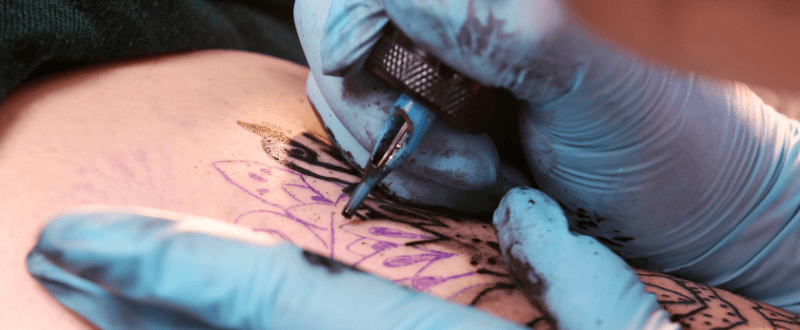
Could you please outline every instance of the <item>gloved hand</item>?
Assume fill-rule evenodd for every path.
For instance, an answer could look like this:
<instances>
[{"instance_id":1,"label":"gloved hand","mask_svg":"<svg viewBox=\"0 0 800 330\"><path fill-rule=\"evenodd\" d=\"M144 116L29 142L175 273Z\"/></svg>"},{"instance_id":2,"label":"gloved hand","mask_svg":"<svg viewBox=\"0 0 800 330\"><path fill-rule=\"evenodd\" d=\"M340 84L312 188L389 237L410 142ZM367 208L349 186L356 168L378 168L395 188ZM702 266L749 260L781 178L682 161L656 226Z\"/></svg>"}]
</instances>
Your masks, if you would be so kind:
<instances>
[{"instance_id":1,"label":"gloved hand","mask_svg":"<svg viewBox=\"0 0 800 330\"><path fill-rule=\"evenodd\" d=\"M102 329L411 329L519 329L523 328L468 307L452 304L428 295L417 293L376 277L352 269L327 258L306 252L263 234L222 222L188 215L151 209L96 207L71 212L56 218L44 230L27 260L28 270L57 300Z\"/></svg>"},{"instance_id":2,"label":"gloved hand","mask_svg":"<svg viewBox=\"0 0 800 330\"><path fill-rule=\"evenodd\" d=\"M349 75L358 72L382 26L390 19L413 41L455 69L485 85L506 88L524 102L519 128L529 168L542 191L561 203L572 231L593 236L631 263L651 270L670 273L742 294L794 312L800 312L800 259L789 257L796 254L800 216L800 124L776 113L742 84L698 76L643 59L603 41L585 30L558 0L521 1L511 0L492 1L336 0L329 6L326 1L309 1L297 4L295 16L312 72L308 92L318 109L328 105L346 131L373 133L380 123L362 119L381 112L368 111L381 94L369 90L376 83L361 72L343 80L323 74ZM436 146L438 154L468 155L464 151L445 143ZM415 182L419 195L425 195L427 186ZM358 149L356 144L339 144L346 151ZM427 162L409 171L427 172ZM322 115L327 125L336 121ZM476 152L492 153L490 146Z\"/></svg>"},{"instance_id":3,"label":"gloved hand","mask_svg":"<svg viewBox=\"0 0 800 330\"><path fill-rule=\"evenodd\" d=\"M439 206L475 214L491 214L502 196L513 187L530 184L521 171L500 158L491 138L487 134L475 135L456 129L435 119L422 141L406 161L381 181L381 185L399 199L416 203ZM374 145L378 133L389 116L392 107L400 93L369 73L361 72L346 78L324 75L323 70L323 57L320 47L327 32L325 23L331 1L297 1L295 5L295 21L300 39L311 70L307 85L308 95L334 144L339 148L353 165L363 169ZM373 27L379 30L383 25L377 24ZM368 45L361 53L369 51Z\"/></svg>"}]
</instances>

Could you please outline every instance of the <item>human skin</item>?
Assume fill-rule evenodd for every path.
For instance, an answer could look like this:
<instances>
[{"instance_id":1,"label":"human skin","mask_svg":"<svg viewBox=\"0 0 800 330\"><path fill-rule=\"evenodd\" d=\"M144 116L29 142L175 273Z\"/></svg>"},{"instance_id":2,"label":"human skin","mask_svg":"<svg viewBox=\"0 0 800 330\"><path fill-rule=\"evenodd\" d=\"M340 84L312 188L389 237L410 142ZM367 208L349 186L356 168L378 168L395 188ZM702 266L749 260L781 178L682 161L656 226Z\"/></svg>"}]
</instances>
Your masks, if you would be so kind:
<instances>
[{"instance_id":1,"label":"human skin","mask_svg":"<svg viewBox=\"0 0 800 330\"><path fill-rule=\"evenodd\" d=\"M342 191L356 183L359 175L332 148L305 95L307 69L281 60L248 53L225 51L207 51L145 58L98 65L59 74L15 88L0 104L0 197L0 220L5 227L0 263L8 266L0 277L5 292L0 297L0 329L83 329L92 327L60 305L25 271L24 260L48 219L69 207L96 203L150 207L187 213L234 223L290 241L306 249L351 264L382 277L458 303L471 304L497 316L544 329L551 327L545 314L533 307L513 285L503 266L490 220L400 205L376 193L351 221L339 216L348 195ZM664 308L687 328L773 328L778 325L800 329L797 316L724 291L655 273L638 271L648 290L655 293Z\"/></svg>"},{"instance_id":2,"label":"human skin","mask_svg":"<svg viewBox=\"0 0 800 330\"><path fill-rule=\"evenodd\" d=\"M641 0L637 1L623 0L568 0L572 8L592 29L612 41L669 64L734 80L781 89L800 91L800 65L797 61L800 56L800 4L795 1L755 0L714 1L710 0Z\"/></svg>"}]
</instances>

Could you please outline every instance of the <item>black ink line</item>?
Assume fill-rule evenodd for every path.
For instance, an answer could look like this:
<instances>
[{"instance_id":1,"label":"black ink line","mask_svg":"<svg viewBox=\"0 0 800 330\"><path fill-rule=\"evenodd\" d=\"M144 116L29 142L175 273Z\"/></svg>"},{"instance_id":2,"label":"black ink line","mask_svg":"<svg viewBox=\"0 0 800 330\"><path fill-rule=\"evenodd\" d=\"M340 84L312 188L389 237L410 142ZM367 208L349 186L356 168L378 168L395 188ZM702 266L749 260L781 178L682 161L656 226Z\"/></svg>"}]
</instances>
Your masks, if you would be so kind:
<instances>
[{"instance_id":1,"label":"black ink line","mask_svg":"<svg viewBox=\"0 0 800 330\"><path fill-rule=\"evenodd\" d=\"M513 290L517 287L513 284L505 283L497 283L492 286L481 291L469 304L471 306L477 305L481 298L482 298L486 295L492 291L497 290Z\"/></svg>"},{"instance_id":2,"label":"black ink line","mask_svg":"<svg viewBox=\"0 0 800 330\"><path fill-rule=\"evenodd\" d=\"M488 270L484 268L481 268L475 271L478 274L491 275L499 277L508 278L510 278L511 277L507 274L505 274Z\"/></svg>"},{"instance_id":3,"label":"black ink line","mask_svg":"<svg viewBox=\"0 0 800 330\"><path fill-rule=\"evenodd\" d=\"M644 279L649 277L663 279L685 290L685 292L691 294L691 297L685 295L672 289L667 289L661 286L644 283L651 291L659 291L653 288L680 295L682 298L677 301L663 301L659 300L659 304L669 310L671 306L697 306L690 311L680 314L674 311L670 311L672 322L679 322L686 328L699 328L730 329L739 325L746 324L748 321L738 310L734 305L724 299L712 288L699 283L694 283L676 278L668 275L652 274L639 274L640 278ZM715 324L711 327L712 322Z\"/></svg>"},{"instance_id":4,"label":"black ink line","mask_svg":"<svg viewBox=\"0 0 800 330\"><path fill-rule=\"evenodd\" d=\"M438 238L427 240L423 240L413 241L405 243L405 246L409 246L409 247L421 245L438 242L449 241L452 239L443 236Z\"/></svg>"},{"instance_id":5,"label":"black ink line","mask_svg":"<svg viewBox=\"0 0 800 330\"><path fill-rule=\"evenodd\" d=\"M774 329L800 330L800 316L763 303L759 302L747 297L741 296L755 305L752 308L770 322Z\"/></svg>"},{"instance_id":6,"label":"black ink line","mask_svg":"<svg viewBox=\"0 0 800 330\"><path fill-rule=\"evenodd\" d=\"M238 123L243 127L263 137L261 142L264 152L281 163L289 169L302 175L329 182L339 184L344 187L344 192L352 191L356 186L360 171L347 165L355 165L351 159L329 144L320 136L308 133L303 134L300 140L290 139L284 136L270 139L275 133L270 131L269 127L247 123ZM360 221L383 220L404 224L417 229L431 237L407 243L408 246L417 246L437 242L455 241L472 247L463 251L468 255L480 255L496 253L496 258L500 258L499 246L497 242L484 242L490 249L486 249L483 244L456 240L456 228L451 228L448 221L461 222L460 216L468 216L473 219L478 219L462 212L441 207L432 207L409 202L396 197L384 189L376 189L356 211L356 216ZM470 304L475 305L488 293L494 290L516 290L514 283L495 282L475 296ZM497 272L482 268L477 272L493 276L498 279L509 277L499 272L502 268L498 266ZM316 172L316 168L332 172L345 174L353 178L340 178L327 176ZM481 252L474 248L485 249ZM400 205L395 201L401 200ZM484 222L491 222L490 218Z\"/></svg>"}]
</instances>

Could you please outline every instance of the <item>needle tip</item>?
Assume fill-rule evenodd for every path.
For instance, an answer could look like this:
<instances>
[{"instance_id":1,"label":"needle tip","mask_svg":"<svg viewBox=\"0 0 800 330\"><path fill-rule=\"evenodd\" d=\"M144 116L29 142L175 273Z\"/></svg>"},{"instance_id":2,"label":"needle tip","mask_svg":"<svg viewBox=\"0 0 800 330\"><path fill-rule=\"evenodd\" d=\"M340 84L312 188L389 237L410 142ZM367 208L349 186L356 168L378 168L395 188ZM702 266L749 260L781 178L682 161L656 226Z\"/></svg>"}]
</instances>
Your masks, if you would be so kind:
<instances>
[{"instance_id":1,"label":"needle tip","mask_svg":"<svg viewBox=\"0 0 800 330\"><path fill-rule=\"evenodd\" d=\"M342 213L343 216L347 219L351 219L355 212L353 211L355 210L348 208L350 207L345 207L345 208Z\"/></svg>"}]
</instances>

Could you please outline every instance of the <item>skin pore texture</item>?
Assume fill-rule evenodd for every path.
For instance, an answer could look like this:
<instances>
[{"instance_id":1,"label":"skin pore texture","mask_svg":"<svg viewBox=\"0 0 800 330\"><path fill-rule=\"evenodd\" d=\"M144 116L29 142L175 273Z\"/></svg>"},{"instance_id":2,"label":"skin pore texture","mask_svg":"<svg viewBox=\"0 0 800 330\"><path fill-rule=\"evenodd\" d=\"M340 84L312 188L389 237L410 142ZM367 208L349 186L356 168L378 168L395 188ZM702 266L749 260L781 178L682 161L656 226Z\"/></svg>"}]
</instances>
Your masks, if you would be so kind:
<instances>
[{"instance_id":1,"label":"skin pore texture","mask_svg":"<svg viewBox=\"0 0 800 330\"><path fill-rule=\"evenodd\" d=\"M307 250L404 285L458 303L472 305L495 315L540 329L553 328L546 314L532 306L514 285L505 269L491 221L401 205L378 193L371 195L350 221L339 214L360 175L334 150L305 95L307 69L281 60L243 52L207 51L145 58L92 66L52 76L15 88L0 105L0 215L4 228L0 260L6 267L0 274L0 286L6 289L0 299L0 329L88 329L93 328L49 296L25 270L24 261L43 225L53 216L72 206L97 203L150 207L186 213L237 224L296 244ZM800 329L798 316L719 289L640 269L639 278L677 322L690 329ZM328 259L314 259L324 267Z\"/></svg>"}]
</instances>

